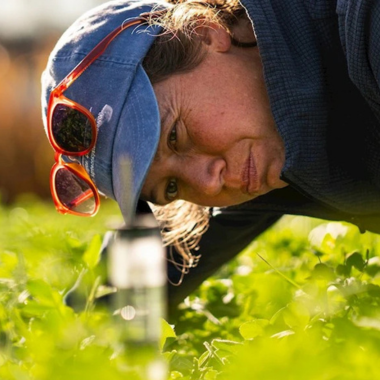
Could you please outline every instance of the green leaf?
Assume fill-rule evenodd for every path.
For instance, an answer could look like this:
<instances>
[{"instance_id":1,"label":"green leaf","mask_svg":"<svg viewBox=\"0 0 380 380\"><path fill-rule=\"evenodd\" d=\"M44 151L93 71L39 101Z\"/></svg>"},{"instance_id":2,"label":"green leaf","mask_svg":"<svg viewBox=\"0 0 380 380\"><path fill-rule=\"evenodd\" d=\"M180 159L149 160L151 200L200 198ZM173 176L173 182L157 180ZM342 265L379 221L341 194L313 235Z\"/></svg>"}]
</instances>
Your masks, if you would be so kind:
<instances>
[{"instance_id":1,"label":"green leaf","mask_svg":"<svg viewBox=\"0 0 380 380\"><path fill-rule=\"evenodd\" d=\"M198 358L198 368L200 369L205 365L207 361L210 357L210 352L206 351Z\"/></svg>"},{"instance_id":2,"label":"green leaf","mask_svg":"<svg viewBox=\"0 0 380 380\"><path fill-rule=\"evenodd\" d=\"M170 374L170 378L168 379L173 380L183 378L183 374L177 371L172 371Z\"/></svg>"},{"instance_id":3,"label":"green leaf","mask_svg":"<svg viewBox=\"0 0 380 380\"><path fill-rule=\"evenodd\" d=\"M280 339L285 338L289 336L293 335L296 333L292 330L285 330L283 331L282 331L271 336L271 338L275 338Z\"/></svg>"},{"instance_id":4,"label":"green leaf","mask_svg":"<svg viewBox=\"0 0 380 380\"><path fill-rule=\"evenodd\" d=\"M217 376L219 372L215 370L211 369L209 370L208 370L204 376L204 380L213 380L217 379Z\"/></svg>"},{"instance_id":5,"label":"green leaf","mask_svg":"<svg viewBox=\"0 0 380 380\"><path fill-rule=\"evenodd\" d=\"M334 278L335 277L332 269L326 265L322 263L317 263L319 264L316 264L312 273L313 278L328 281L332 281Z\"/></svg>"},{"instance_id":6,"label":"green leaf","mask_svg":"<svg viewBox=\"0 0 380 380\"><path fill-rule=\"evenodd\" d=\"M372 284L369 284L367 288L368 294L373 297L376 298L380 298L380 286Z\"/></svg>"},{"instance_id":7,"label":"green leaf","mask_svg":"<svg viewBox=\"0 0 380 380\"><path fill-rule=\"evenodd\" d=\"M96 291L95 298L100 298L105 296L111 294L115 293L117 290L117 288L111 286L101 285L97 287Z\"/></svg>"},{"instance_id":8,"label":"green leaf","mask_svg":"<svg viewBox=\"0 0 380 380\"><path fill-rule=\"evenodd\" d=\"M346 261L346 265L349 267L354 267L360 271L363 271L365 266L365 262L362 257L362 256L359 252L355 252L353 253L347 257Z\"/></svg>"},{"instance_id":9,"label":"green leaf","mask_svg":"<svg viewBox=\"0 0 380 380\"><path fill-rule=\"evenodd\" d=\"M178 355L178 352L175 350L171 350L173 351L167 351L162 353L162 355L169 364L173 358L177 355Z\"/></svg>"},{"instance_id":10,"label":"green leaf","mask_svg":"<svg viewBox=\"0 0 380 380\"><path fill-rule=\"evenodd\" d=\"M214 339L211 344L212 344L213 347L220 351L224 351L229 353L234 354L237 352L239 347L241 347L242 343L234 341L228 340Z\"/></svg>"},{"instance_id":11,"label":"green leaf","mask_svg":"<svg viewBox=\"0 0 380 380\"><path fill-rule=\"evenodd\" d=\"M255 320L248 322L245 323L240 326L239 331L242 336L245 340L251 340L257 337L258 336L263 336L265 331L265 327L269 325L269 321L265 319L255 319Z\"/></svg>"},{"instance_id":12,"label":"green leaf","mask_svg":"<svg viewBox=\"0 0 380 380\"><path fill-rule=\"evenodd\" d=\"M339 264L336 268L336 274L342 276L347 277L349 276L351 271L351 267L346 266L348 265Z\"/></svg>"},{"instance_id":13,"label":"green leaf","mask_svg":"<svg viewBox=\"0 0 380 380\"><path fill-rule=\"evenodd\" d=\"M95 235L92 240L87 249L83 255L83 260L87 265L90 269L94 269L98 263L100 259L101 250L100 250L102 242L100 235Z\"/></svg>"},{"instance_id":14,"label":"green leaf","mask_svg":"<svg viewBox=\"0 0 380 380\"><path fill-rule=\"evenodd\" d=\"M53 309L53 306L42 305L34 301L28 301L22 308L22 314L26 316L27 317L41 317L47 312Z\"/></svg>"},{"instance_id":15,"label":"green leaf","mask_svg":"<svg viewBox=\"0 0 380 380\"><path fill-rule=\"evenodd\" d=\"M162 350L164 346L167 339L168 338L176 338L176 335L174 329L168 322L163 319L161 319L161 332L160 349Z\"/></svg>"},{"instance_id":16,"label":"green leaf","mask_svg":"<svg viewBox=\"0 0 380 380\"><path fill-rule=\"evenodd\" d=\"M27 289L32 297L41 305L48 307L56 307L62 303L62 296L58 292L58 291L53 289L49 284L42 280L32 280L27 283Z\"/></svg>"},{"instance_id":17,"label":"green leaf","mask_svg":"<svg viewBox=\"0 0 380 380\"><path fill-rule=\"evenodd\" d=\"M308 309L302 304L298 302L294 302L289 304L283 312L283 318L285 323L291 328L304 328L308 323L310 319L310 315Z\"/></svg>"},{"instance_id":18,"label":"green leaf","mask_svg":"<svg viewBox=\"0 0 380 380\"><path fill-rule=\"evenodd\" d=\"M0 277L3 278L8 278L12 277L12 273L19 263L18 257L15 253L11 252L3 252L1 253L0 254Z\"/></svg>"}]
</instances>

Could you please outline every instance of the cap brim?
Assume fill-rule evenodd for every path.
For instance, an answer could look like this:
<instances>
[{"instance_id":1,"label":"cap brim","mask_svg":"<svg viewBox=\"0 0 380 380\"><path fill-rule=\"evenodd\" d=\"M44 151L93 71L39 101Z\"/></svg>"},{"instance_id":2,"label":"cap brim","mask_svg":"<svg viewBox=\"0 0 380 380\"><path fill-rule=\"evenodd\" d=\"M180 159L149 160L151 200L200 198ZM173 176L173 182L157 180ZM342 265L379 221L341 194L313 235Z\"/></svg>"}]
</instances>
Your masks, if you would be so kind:
<instances>
[{"instance_id":1,"label":"cap brim","mask_svg":"<svg viewBox=\"0 0 380 380\"><path fill-rule=\"evenodd\" d=\"M112 171L113 191L122 213L125 221L131 221L136 209L141 190L150 166L156 152L160 136L160 115L155 93L148 77L141 65L138 64L135 76L130 88L126 101L121 112L117 130L115 134L112 162Z\"/></svg>"}]
</instances>

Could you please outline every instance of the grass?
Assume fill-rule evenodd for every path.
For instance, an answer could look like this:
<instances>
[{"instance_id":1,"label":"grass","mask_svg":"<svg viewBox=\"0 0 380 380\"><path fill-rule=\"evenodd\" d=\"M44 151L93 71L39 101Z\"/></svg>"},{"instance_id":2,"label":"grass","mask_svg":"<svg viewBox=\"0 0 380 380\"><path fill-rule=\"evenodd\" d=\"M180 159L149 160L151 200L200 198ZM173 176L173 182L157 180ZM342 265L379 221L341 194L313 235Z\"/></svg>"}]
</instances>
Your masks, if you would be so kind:
<instances>
[{"instance_id":1,"label":"grass","mask_svg":"<svg viewBox=\"0 0 380 380\"><path fill-rule=\"evenodd\" d=\"M174 320L174 330L165 322L161 357L169 366L169 379L197 380L228 379L292 379L325 380L375 379L380 377L380 371L377 360L380 354L380 279L379 236L370 233L360 234L356 227L342 223L332 223L300 217L286 217L265 233L240 255L207 281L181 305ZM12 206L0 208L0 379L34 380L57 379L139 379L138 375L128 367L128 356L121 350L117 331L107 310L97 306L96 294L104 278L98 254L104 232L122 222L115 203L103 202L100 213L94 218L81 218L57 215L52 205L26 196Z\"/></svg>"}]
</instances>

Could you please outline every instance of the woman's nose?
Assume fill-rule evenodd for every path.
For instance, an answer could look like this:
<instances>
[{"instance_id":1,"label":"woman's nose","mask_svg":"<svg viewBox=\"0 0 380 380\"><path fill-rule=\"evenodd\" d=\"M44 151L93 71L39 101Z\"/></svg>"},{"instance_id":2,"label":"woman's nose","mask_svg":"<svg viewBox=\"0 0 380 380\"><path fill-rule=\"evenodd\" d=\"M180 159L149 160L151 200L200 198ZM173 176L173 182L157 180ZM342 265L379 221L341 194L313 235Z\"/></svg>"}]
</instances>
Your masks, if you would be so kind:
<instances>
[{"instance_id":1,"label":"woman's nose","mask_svg":"<svg viewBox=\"0 0 380 380\"><path fill-rule=\"evenodd\" d=\"M194 154L185 158L179 167L179 174L178 176L186 186L188 186L191 190L205 195L212 196L219 194L223 187L224 183L223 175L225 170L226 164L223 158L219 157L215 157L203 154Z\"/></svg>"}]
</instances>

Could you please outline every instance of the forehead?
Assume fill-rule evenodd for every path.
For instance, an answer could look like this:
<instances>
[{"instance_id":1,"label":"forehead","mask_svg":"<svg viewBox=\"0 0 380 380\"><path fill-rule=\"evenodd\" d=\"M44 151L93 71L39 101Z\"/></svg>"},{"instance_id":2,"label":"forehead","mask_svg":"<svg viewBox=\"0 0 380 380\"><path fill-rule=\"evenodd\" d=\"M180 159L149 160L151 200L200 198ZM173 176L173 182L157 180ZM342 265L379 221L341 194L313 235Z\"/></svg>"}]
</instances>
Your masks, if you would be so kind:
<instances>
[{"instance_id":1,"label":"forehead","mask_svg":"<svg viewBox=\"0 0 380 380\"><path fill-rule=\"evenodd\" d=\"M184 83L184 79L182 74L177 74L169 77L153 85L153 87L156 97L160 112L161 120L168 113L170 109L174 108L175 106L179 106L182 95L182 86Z\"/></svg>"}]
</instances>

